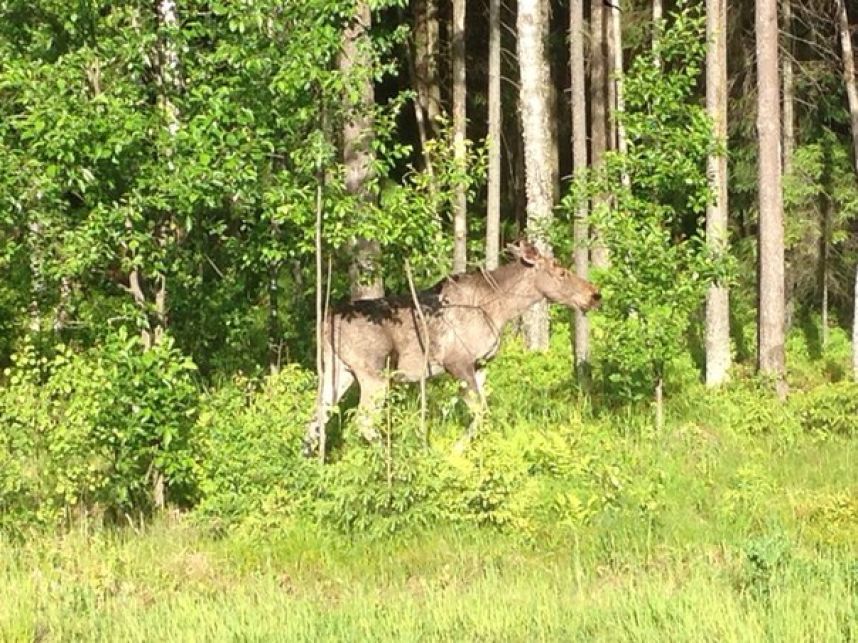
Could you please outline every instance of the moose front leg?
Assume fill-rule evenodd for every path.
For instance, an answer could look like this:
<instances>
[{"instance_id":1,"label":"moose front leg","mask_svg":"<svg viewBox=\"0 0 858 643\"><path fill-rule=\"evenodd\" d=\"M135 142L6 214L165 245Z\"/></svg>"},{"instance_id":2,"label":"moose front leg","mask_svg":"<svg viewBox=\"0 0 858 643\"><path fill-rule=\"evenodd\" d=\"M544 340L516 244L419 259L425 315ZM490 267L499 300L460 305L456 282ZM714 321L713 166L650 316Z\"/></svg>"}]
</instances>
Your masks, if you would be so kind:
<instances>
[{"instance_id":1,"label":"moose front leg","mask_svg":"<svg viewBox=\"0 0 858 643\"><path fill-rule=\"evenodd\" d=\"M359 374L358 379L361 394L356 419L357 428L364 439L371 443L377 442L381 436L375 426L385 399L387 390L387 383L386 379L367 374Z\"/></svg>"},{"instance_id":2,"label":"moose front leg","mask_svg":"<svg viewBox=\"0 0 858 643\"><path fill-rule=\"evenodd\" d=\"M316 454L320 444L320 437L332 410L355 380L354 376L348 370L343 362L335 358L329 358L327 363L331 365L323 371L322 382L321 399L317 400L318 405L314 417L309 421L303 443L302 453L306 457L311 457Z\"/></svg>"},{"instance_id":3,"label":"moose front leg","mask_svg":"<svg viewBox=\"0 0 858 643\"><path fill-rule=\"evenodd\" d=\"M454 446L454 451L459 452L463 451L466 447L477 435L483 420L486 408L486 401L484 388L486 376L483 368L478 369L474 363L467 364L453 364L446 367L449 373L460 380L465 386L464 398L471 414L471 420L465 433Z\"/></svg>"}]
</instances>

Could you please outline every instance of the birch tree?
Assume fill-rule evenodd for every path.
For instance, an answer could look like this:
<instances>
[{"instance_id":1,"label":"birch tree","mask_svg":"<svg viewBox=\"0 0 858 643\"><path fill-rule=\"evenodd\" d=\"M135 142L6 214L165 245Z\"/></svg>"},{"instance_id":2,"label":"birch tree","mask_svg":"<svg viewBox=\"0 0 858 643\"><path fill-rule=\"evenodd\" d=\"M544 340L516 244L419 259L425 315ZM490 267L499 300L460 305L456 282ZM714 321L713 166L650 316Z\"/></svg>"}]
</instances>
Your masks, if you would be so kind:
<instances>
[{"instance_id":1,"label":"birch tree","mask_svg":"<svg viewBox=\"0 0 858 643\"><path fill-rule=\"evenodd\" d=\"M583 0L571 0L569 33L571 88L571 105L572 159L574 176L579 177L585 172L587 163L586 98L583 40L585 36L583 10ZM573 234L575 242L574 260L576 275L587 280L589 265L589 251L588 246L589 226L587 220L588 210L586 200L582 200L574 215ZM589 328L587 316L576 310L575 317L574 351L576 367L580 377L589 356Z\"/></svg>"},{"instance_id":2,"label":"birch tree","mask_svg":"<svg viewBox=\"0 0 858 643\"><path fill-rule=\"evenodd\" d=\"M785 348L784 255L784 232L780 140L780 88L778 66L778 44L779 38L777 0L756 0L755 11L758 97L757 101L759 230L758 235L759 288L758 347L758 368L762 373L775 377L779 394L784 395Z\"/></svg>"},{"instance_id":3,"label":"birch tree","mask_svg":"<svg viewBox=\"0 0 858 643\"><path fill-rule=\"evenodd\" d=\"M713 123L714 136L725 146L727 141L727 67L726 0L707 0L706 13L707 50L706 79L706 99L707 111ZM729 298L727 286L714 283L707 292L706 307L706 368L705 379L707 386L717 386L726 380L730 363L729 320ZM706 227L707 243L716 254L727 253L728 237L728 214L727 159L724 153L710 154L708 161L708 172L715 200L707 206Z\"/></svg>"},{"instance_id":4,"label":"birch tree","mask_svg":"<svg viewBox=\"0 0 858 643\"><path fill-rule=\"evenodd\" d=\"M355 13L344 30L339 66L343 76L355 83L354 99L349 102L348 115L342 129L343 158L346 190L355 198L357 204L371 204L374 198L372 188L374 158L372 149L374 94L373 79L371 75L372 63L368 32L372 21L370 6L366 0L359 0L355 6ZM356 238L352 246L352 260L349 271L352 300L378 298L385 295L380 270L380 247L376 239Z\"/></svg>"},{"instance_id":5,"label":"birch tree","mask_svg":"<svg viewBox=\"0 0 858 643\"><path fill-rule=\"evenodd\" d=\"M590 4L590 145L590 165L595 169L601 165L608 145L607 118L607 55L605 33L605 12L601 2L595 1ZM608 250L596 235L591 252L591 259L594 267L603 268L608 265ZM603 200L603 197L597 197L596 201Z\"/></svg>"},{"instance_id":6,"label":"birch tree","mask_svg":"<svg viewBox=\"0 0 858 643\"><path fill-rule=\"evenodd\" d=\"M521 0L518 5L517 27L520 74L520 94L527 202L527 219L528 235L543 254L550 254L551 250L547 240L547 229L552 217L553 199L553 189L551 167L551 143L549 129L552 125L549 121L549 75L543 39L544 21L548 19L544 0ZM524 332L527 345L534 350L543 350L548 347L549 337L548 306L543 302L532 307L524 316Z\"/></svg>"},{"instance_id":7,"label":"birch tree","mask_svg":"<svg viewBox=\"0 0 858 643\"><path fill-rule=\"evenodd\" d=\"M489 0L489 76L488 99L488 169L487 200L486 245L486 269L491 270L497 267L499 262L500 227L501 161L502 106L501 101L501 35L500 0Z\"/></svg>"},{"instance_id":8,"label":"birch tree","mask_svg":"<svg viewBox=\"0 0 858 643\"><path fill-rule=\"evenodd\" d=\"M453 102L452 112L454 133L454 157L460 170L466 161L466 87L465 30L466 4L465 0L453 0L452 50ZM453 273L463 273L467 267L467 194L465 185L457 181L453 203L454 245Z\"/></svg>"}]
</instances>

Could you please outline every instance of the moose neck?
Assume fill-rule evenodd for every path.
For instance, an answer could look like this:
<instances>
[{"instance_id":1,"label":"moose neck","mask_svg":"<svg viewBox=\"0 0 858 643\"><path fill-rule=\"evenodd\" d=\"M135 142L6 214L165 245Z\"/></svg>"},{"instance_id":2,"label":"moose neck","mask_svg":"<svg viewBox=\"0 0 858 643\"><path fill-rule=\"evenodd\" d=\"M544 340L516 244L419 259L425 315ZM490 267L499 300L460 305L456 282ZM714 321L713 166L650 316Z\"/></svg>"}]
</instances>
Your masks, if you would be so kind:
<instances>
[{"instance_id":1,"label":"moose neck","mask_svg":"<svg viewBox=\"0 0 858 643\"><path fill-rule=\"evenodd\" d=\"M485 281L486 287L480 303L499 330L508 322L524 313L531 306L545 298L535 286L534 279L537 269L526 266L522 262L517 261L480 275Z\"/></svg>"}]
</instances>

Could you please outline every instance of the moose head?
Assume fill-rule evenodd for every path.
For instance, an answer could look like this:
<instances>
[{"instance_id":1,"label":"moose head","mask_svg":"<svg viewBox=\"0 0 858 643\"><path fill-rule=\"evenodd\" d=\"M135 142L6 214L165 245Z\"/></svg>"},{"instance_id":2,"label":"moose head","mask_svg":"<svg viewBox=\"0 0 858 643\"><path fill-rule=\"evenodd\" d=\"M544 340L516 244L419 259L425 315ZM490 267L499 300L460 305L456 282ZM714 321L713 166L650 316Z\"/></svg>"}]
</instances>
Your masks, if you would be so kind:
<instances>
[{"instance_id":1,"label":"moose head","mask_svg":"<svg viewBox=\"0 0 858 643\"><path fill-rule=\"evenodd\" d=\"M579 277L556 261L552 256L542 254L536 246L529 241L523 240L508 246L508 251L522 264L528 268L529 277L539 293L552 302L586 311L598 306L601 300L601 295L595 285L588 281Z\"/></svg>"}]
</instances>

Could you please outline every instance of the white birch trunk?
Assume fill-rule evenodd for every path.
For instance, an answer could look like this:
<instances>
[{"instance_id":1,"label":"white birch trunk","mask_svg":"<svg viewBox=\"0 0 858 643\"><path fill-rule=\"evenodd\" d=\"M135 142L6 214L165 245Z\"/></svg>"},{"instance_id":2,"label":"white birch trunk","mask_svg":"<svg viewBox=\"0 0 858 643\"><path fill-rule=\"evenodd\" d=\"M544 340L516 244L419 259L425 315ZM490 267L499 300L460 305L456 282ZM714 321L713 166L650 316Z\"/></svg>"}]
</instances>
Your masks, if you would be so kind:
<instances>
[{"instance_id":1,"label":"white birch trunk","mask_svg":"<svg viewBox=\"0 0 858 643\"><path fill-rule=\"evenodd\" d=\"M590 3L590 136L590 164L594 169L600 166L608 144L607 121L607 58L605 36L605 11L601 2L595 1ZM595 229L591 253L591 259L593 267L602 268L608 267L609 259L607 249L601 241L598 233ZM600 196L594 199L594 207L605 202L606 197Z\"/></svg>"},{"instance_id":2,"label":"white birch trunk","mask_svg":"<svg viewBox=\"0 0 858 643\"><path fill-rule=\"evenodd\" d=\"M542 252L547 254L551 252L546 233L552 217L553 201L553 186L549 113L549 70L543 42L544 22L548 18L544 0L519 0L517 26L521 85L520 89L522 130L523 134L527 201L527 219L528 235ZM547 305L543 303L531 308L524 316L524 332L527 345L531 350L546 350L549 342L549 327Z\"/></svg>"},{"instance_id":3,"label":"white birch trunk","mask_svg":"<svg viewBox=\"0 0 858 643\"><path fill-rule=\"evenodd\" d=\"M726 145L727 139L726 0L707 0L707 90L706 99L707 111L713 122L714 134L721 144ZM727 286L714 283L708 290L706 304L706 366L705 381L707 386L717 386L726 381L731 360L729 334L729 298ZM708 162L708 171L716 201L707 207L707 242L714 251L721 255L727 252L728 240L728 214L727 159L725 154L710 155Z\"/></svg>"},{"instance_id":4,"label":"white birch trunk","mask_svg":"<svg viewBox=\"0 0 858 643\"><path fill-rule=\"evenodd\" d=\"M465 171L466 155L465 141L466 137L466 69L465 30L466 4L465 0L453 0L452 58L453 96L454 158L461 171ZM456 184L453 207L454 241L453 273L465 272L467 268L467 197L464 184Z\"/></svg>"},{"instance_id":5,"label":"white birch trunk","mask_svg":"<svg viewBox=\"0 0 858 643\"><path fill-rule=\"evenodd\" d=\"M493 270L499 266L500 233L501 158L502 109L501 100L501 45L500 0L489 0L489 76L488 99L488 165L486 247L486 270Z\"/></svg>"},{"instance_id":6,"label":"white birch trunk","mask_svg":"<svg viewBox=\"0 0 858 643\"><path fill-rule=\"evenodd\" d=\"M854 57L846 5L844 0L838 0L838 20L843 63L844 82L846 87L852 134L854 167L858 173L858 88L856 88Z\"/></svg>"}]
</instances>

